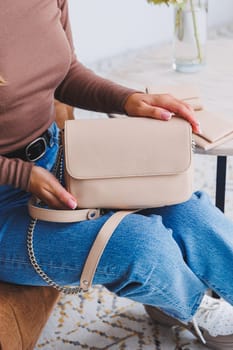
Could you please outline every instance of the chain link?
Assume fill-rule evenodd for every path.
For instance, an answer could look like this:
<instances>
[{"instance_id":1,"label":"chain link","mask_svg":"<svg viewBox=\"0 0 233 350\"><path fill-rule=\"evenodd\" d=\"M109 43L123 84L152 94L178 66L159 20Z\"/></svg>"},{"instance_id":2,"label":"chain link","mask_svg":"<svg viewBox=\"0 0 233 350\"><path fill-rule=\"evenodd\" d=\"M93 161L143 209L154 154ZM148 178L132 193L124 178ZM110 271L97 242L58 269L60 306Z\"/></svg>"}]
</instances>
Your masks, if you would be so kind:
<instances>
[{"instance_id":1,"label":"chain link","mask_svg":"<svg viewBox=\"0 0 233 350\"><path fill-rule=\"evenodd\" d=\"M52 280L42 269L39 265L35 256L33 240L35 228L37 223L37 219L31 219L28 230L27 237L27 245L28 255L31 263L33 267L39 276L50 286L63 293L67 295L69 294L72 295L77 294L81 292L83 292L83 290L80 286L75 287L61 286ZM63 168L63 148L61 142L61 138L60 136L59 144L59 148L57 157L53 171L53 174L59 179L60 183L62 182ZM38 205L43 205L40 201ZM82 282L85 284L86 280ZM87 289L84 290L87 291Z\"/></svg>"}]
</instances>

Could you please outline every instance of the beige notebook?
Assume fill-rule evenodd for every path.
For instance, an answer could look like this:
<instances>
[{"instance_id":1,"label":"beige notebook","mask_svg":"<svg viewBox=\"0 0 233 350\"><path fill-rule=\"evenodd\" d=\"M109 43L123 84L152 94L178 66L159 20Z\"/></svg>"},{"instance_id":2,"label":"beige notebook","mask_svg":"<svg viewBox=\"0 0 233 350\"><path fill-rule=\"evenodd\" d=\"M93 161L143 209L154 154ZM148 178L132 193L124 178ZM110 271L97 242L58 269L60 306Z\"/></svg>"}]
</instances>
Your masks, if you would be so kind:
<instances>
[{"instance_id":1,"label":"beige notebook","mask_svg":"<svg viewBox=\"0 0 233 350\"><path fill-rule=\"evenodd\" d=\"M202 131L202 135L198 135L194 134L193 136L195 141L198 146L206 150L208 150L226 142L233 139L233 115L231 120L219 114L214 113L203 110L204 111L195 112L197 118L200 122L200 126Z\"/></svg>"},{"instance_id":2,"label":"beige notebook","mask_svg":"<svg viewBox=\"0 0 233 350\"><path fill-rule=\"evenodd\" d=\"M200 96L199 92L197 87L191 85L179 86L181 85L159 86L150 86L148 85L145 89L147 93L151 93L158 94L168 93L179 99L184 101L191 105L195 111L198 111L203 109L203 105Z\"/></svg>"}]
</instances>

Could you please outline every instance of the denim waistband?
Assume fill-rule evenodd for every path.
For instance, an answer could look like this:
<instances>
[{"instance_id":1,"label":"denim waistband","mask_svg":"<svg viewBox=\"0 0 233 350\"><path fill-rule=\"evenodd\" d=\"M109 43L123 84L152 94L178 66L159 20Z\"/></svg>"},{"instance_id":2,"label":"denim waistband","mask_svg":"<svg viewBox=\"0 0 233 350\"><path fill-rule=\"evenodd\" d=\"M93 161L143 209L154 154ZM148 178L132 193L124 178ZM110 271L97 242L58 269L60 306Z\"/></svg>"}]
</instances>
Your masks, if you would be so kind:
<instances>
[{"instance_id":1,"label":"denim waistband","mask_svg":"<svg viewBox=\"0 0 233 350\"><path fill-rule=\"evenodd\" d=\"M59 148L59 130L56 123L55 122L49 127L48 131L50 134L51 135L49 145L47 148L45 153L39 160L35 162L35 165L40 166L50 171L52 168L56 160L58 148Z\"/></svg>"}]
</instances>

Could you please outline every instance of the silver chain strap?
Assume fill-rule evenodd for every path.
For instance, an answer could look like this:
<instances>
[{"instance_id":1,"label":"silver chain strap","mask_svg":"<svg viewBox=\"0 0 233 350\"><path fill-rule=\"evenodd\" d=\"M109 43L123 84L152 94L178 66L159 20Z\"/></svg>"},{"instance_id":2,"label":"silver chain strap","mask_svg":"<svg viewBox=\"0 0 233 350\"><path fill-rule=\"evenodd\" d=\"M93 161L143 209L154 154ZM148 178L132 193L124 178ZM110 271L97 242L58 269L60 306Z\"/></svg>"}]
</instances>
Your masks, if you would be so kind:
<instances>
[{"instance_id":1,"label":"silver chain strap","mask_svg":"<svg viewBox=\"0 0 233 350\"><path fill-rule=\"evenodd\" d=\"M36 227L37 219L31 219L28 230L27 237L27 249L29 258L32 265L35 270L40 277L50 286L67 295L70 294L72 295L77 294L83 291L83 290L80 286L74 287L60 286L49 277L42 269L39 265L35 256L33 241L34 232ZM60 144L56 161L53 171L53 173L59 180L61 184L62 179L63 167L63 148L60 141ZM42 205L41 201L38 205ZM86 288L85 291L87 291Z\"/></svg>"}]
</instances>

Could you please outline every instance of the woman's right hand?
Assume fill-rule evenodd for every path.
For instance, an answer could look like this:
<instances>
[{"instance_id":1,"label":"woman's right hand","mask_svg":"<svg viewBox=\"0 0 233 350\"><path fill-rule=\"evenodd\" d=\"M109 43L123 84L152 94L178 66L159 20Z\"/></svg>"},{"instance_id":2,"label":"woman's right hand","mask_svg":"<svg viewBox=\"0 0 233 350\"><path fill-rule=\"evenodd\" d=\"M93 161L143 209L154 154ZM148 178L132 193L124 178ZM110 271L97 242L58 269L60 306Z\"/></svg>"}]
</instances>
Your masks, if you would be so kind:
<instances>
[{"instance_id":1,"label":"woman's right hand","mask_svg":"<svg viewBox=\"0 0 233 350\"><path fill-rule=\"evenodd\" d=\"M64 209L75 209L77 206L77 202L75 198L61 185L54 175L47 170L41 167L37 166L33 166L31 173L29 182L28 191L33 194L45 203L51 208Z\"/></svg>"},{"instance_id":2,"label":"woman's right hand","mask_svg":"<svg viewBox=\"0 0 233 350\"><path fill-rule=\"evenodd\" d=\"M167 121L170 120L173 114L177 115L188 121L191 125L194 133L201 134L200 125L194 114L194 112L190 105L183 101L175 98L175 97L169 94L152 94L138 93L134 93L128 97L125 103L124 108L126 112L129 116L142 117L150 117L156 119Z\"/></svg>"}]
</instances>

